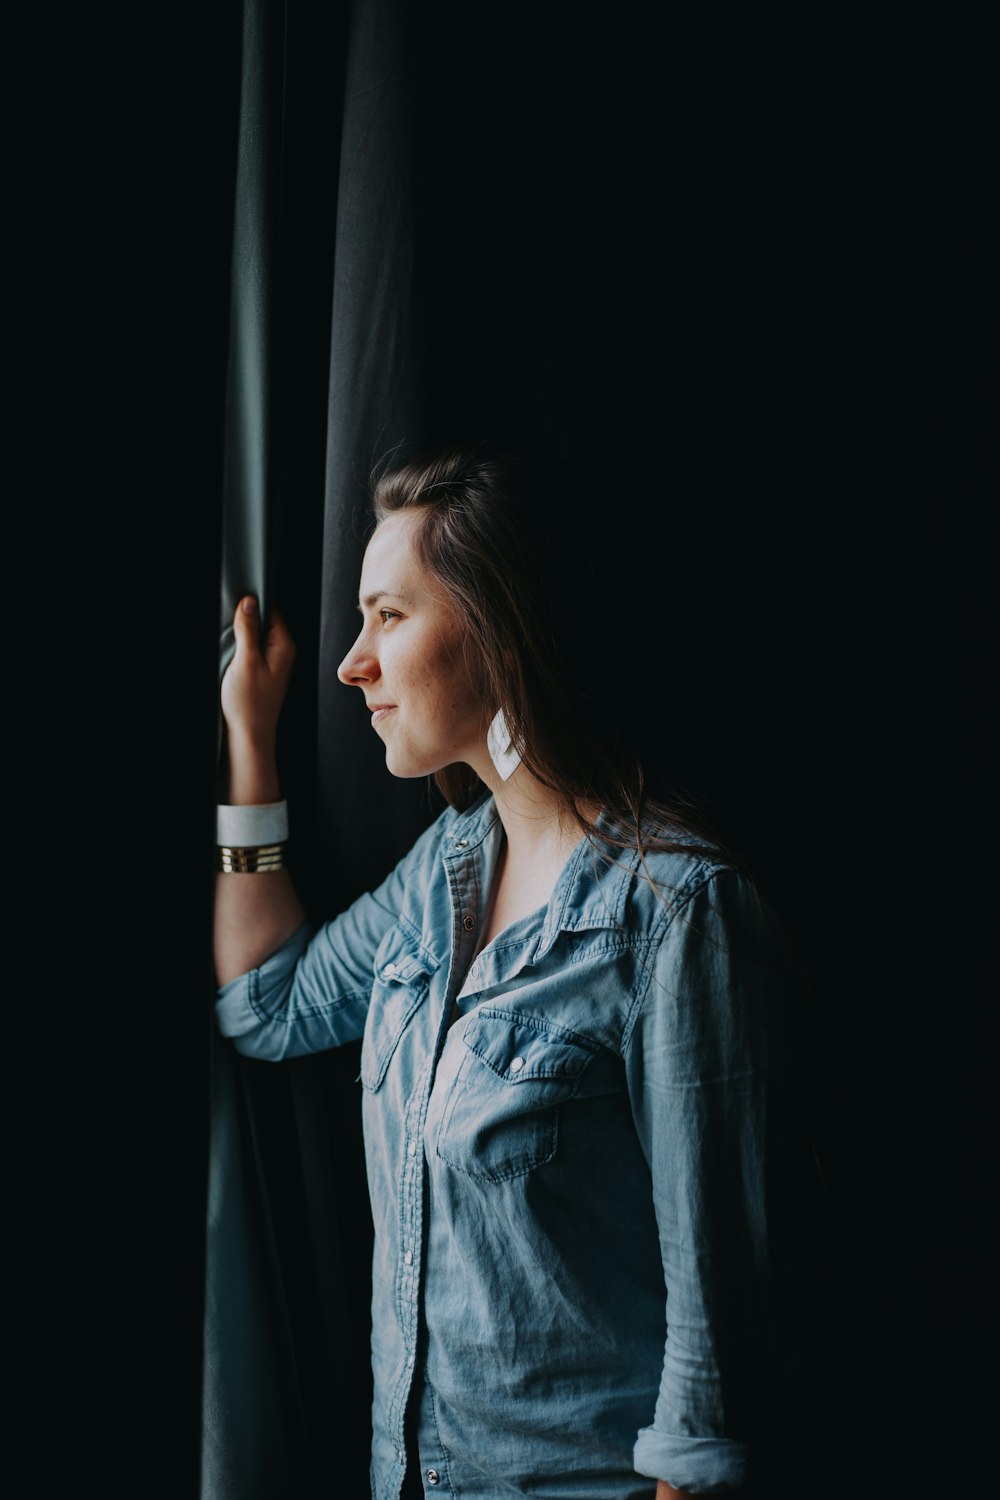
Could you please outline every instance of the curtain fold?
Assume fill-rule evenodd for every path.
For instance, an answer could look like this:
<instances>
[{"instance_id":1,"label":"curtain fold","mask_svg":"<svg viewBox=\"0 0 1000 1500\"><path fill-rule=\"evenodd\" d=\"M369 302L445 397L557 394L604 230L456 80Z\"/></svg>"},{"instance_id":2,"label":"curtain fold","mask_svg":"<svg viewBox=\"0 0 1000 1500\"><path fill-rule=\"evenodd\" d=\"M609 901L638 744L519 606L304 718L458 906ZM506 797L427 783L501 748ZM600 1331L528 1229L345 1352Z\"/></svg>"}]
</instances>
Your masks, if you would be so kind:
<instances>
[{"instance_id":1,"label":"curtain fold","mask_svg":"<svg viewBox=\"0 0 1000 1500\"><path fill-rule=\"evenodd\" d=\"M202 1408L201 1500L307 1495L311 1492L297 1360L263 1138L273 1134L275 1121L255 1086L254 1070L212 1029L210 1089L211 1099L206 1241ZM270 0L244 0L230 288L230 321L224 431L223 512L220 612L220 680L234 653L232 616L242 594L255 594L264 620L270 608L272 490L276 465L274 403L284 65L284 5Z\"/></svg>"},{"instance_id":2,"label":"curtain fold","mask_svg":"<svg viewBox=\"0 0 1000 1500\"><path fill-rule=\"evenodd\" d=\"M233 652L232 620L237 599L245 592L255 593L265 617L270 603L267 593L267 562L269 470L272 449L271 400L275 306L275 271L281 102L281 34L276 23L281 10L268 0L244 0L230 294L230 330L224 438L223 515L223 551L221 575L220 678Z\"/></svg>"}]
</instances>

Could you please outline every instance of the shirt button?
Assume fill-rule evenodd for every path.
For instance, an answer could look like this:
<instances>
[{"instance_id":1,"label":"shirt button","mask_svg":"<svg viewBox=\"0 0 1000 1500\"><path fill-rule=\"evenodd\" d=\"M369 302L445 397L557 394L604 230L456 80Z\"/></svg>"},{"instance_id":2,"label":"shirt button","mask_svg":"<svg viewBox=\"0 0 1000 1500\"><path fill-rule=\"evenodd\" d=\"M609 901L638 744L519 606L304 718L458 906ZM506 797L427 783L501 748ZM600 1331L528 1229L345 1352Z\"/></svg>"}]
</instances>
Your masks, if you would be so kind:
<instances>
[{"instance_id":1,"label":"shirt button","mask_svg":"<svg viewBox=\"0 0 1000 1500\"><path fill-rule=\"evenodd\" d=\"M428 1484L435 1487L440 1481L439 1472L432 1468L427 1471L426 1476Z\"/></svg>"},{"instance_id":2,"label":"shirt button","mask_svg":"<svg viewBox=\"0 0 1000 1500\"><path fill-rule=\"evenodd\" d=\"M390 962L385 965L384 972L387 975L393 975L396 971L396 966L394 962Z\"/></svg>"},{"instance_id":3,"label":"shirt button","mask_svg":"<svg viewBox=\"0 0 1000 1500\"><path fill-rule=\"evenodd\" d=\"M415 1142L411 1140L408 1145L407 1150L409 1157L414 1158L417 1153L417 1147Z\"/></svg>"},{"instance_id":4,"label":"shirt button","mask_svg":"<svg viewBox=\"0 0 1000 1500\"><path fill-rule=\"evenodd\" d=\"M407 1250L405 1254L404 1258L406 1265L411 1265L413 1261L413 1255L412 1251Z\"/></svg>"},{"instance_id":5,"label":"shirt button","mask_svg":"<svg viewBox=\"0 0 1000 1500\"><path fill-rule=\"evenodd\" d=\"M405 1466L406 1459L404 1450L399 1450L397 1454L397 1459L400 1464Z\"/></svg>"},{"instance_id":6,"label":"shirt button","mask_svg":"<svg viewBox=\"0 0 1000 1500\"><path fill-rule=\"evenodd\" d=\"M463 848L467 847L467 840L463 839L455 840L455 848Z\"/></svg>"},{"instance_id":7,"label":"shirt button","mask_svg":"<svg viewBox=\"0 0 1000 1500\"><path fill-rule=\"evenodd\" d=\"M469 932L473 931L475 927L475 921L474 917L470 915L466 915L463 920L463 926L466 931Z\"/></svg>"},{"instance_id":8,"label":"shirt button","mask_svg":"<svg viewBox=\"0 0 1000 1500\"><path fill-rule=\"evenodd\" d=\"M518 1072L524 1067L524 1059L519 1056L515 1056L510 1063L510 1070L513 1074Z\"/></svg>"},{"instance_id":9,"label":"shirt button","mask_svg":"<svg viewBox=\"0 0 1000 1500\"><path fill-rule=\"evenodd\" d=\"M407 1362L407 1367L412 1367L415 1362L415 1357L413 1353L408 1355Z\"/></svg>"}]
</instances>

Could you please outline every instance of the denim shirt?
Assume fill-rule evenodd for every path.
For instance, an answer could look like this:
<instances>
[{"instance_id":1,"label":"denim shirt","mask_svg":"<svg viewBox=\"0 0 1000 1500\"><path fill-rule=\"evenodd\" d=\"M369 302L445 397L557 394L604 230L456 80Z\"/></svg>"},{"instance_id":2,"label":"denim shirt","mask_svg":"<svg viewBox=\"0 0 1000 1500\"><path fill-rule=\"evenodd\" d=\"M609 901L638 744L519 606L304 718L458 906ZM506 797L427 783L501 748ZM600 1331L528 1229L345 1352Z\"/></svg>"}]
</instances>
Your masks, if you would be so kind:
<instances>
[{"instance_id":1,"label":"denim shirt","mask_svg":"<svg viewBox=\"0 0 1000 1500\"><path fill-rule=\"evenodd\" d=\"M590 1500L651 1500L657 1477L698 1493L738 1486L744 1478L773 1350L769 1284L770 1102L781 1069L783 982L756 893L739 873L691 851L639 855L582 839L564 867L546 907L512 925L474 956L503 832L491 796L467 811L442 813L384 882L314 934L305 926L259 967L220 989L218 1026L247 1055L275 1061L362 1038L360 1077L367 1170L375 1228L372 1309L373 1408L372 1495L397 1500L408 1458L404 1419L410 1402L424 1493L479 1500L505 1493Z\"/></svg>"}]
</instances>

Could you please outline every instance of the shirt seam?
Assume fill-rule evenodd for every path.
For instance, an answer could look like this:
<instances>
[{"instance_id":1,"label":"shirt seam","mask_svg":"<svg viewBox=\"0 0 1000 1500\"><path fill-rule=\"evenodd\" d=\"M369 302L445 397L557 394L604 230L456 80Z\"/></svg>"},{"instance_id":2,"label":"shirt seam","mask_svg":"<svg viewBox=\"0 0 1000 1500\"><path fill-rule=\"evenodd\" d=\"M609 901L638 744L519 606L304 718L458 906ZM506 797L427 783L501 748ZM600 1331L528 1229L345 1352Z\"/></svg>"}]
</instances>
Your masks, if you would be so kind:
<instances>
[{"instance_id":1,"label":"shirt seam","mask_svg":"<svg viewBox=\"0 0 1000 1500\"><path fill-rule=\"evenodd\" d=\"M644 956L644 983L637 987L636 994L627 1012L621 1038L621 1050L623 1058L628 1054L637 1020L647 997L656 965L649 960L655 958L676 920L682 917L696 896L706 889L726 867L716 867L707 870L699 881L687 890L683 901L666 909L657 930L646 941L646 952Z\"/></svg>"}]
</instances>

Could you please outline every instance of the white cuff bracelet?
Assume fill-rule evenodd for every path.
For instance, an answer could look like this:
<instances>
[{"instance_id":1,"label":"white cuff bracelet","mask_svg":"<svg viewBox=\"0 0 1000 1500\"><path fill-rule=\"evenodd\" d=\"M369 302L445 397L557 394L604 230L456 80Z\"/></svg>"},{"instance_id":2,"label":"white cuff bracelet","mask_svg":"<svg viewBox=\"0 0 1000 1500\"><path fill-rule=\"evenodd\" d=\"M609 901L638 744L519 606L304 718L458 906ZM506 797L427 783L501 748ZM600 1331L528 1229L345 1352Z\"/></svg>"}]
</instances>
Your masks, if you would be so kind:
<instances>
[{"instance_id":1,"label":"white cuff bracelet","mask_svg":"<svg viewBox=\"0 0 1000 1500\"><path fill-rule=\"evenodd\" d=\"M255 805L217 805L217 844L221 846L246 847L277 844L288 839L288 823L287 800L282 800L271 804Z\"/></svg>"}]
</instances>

